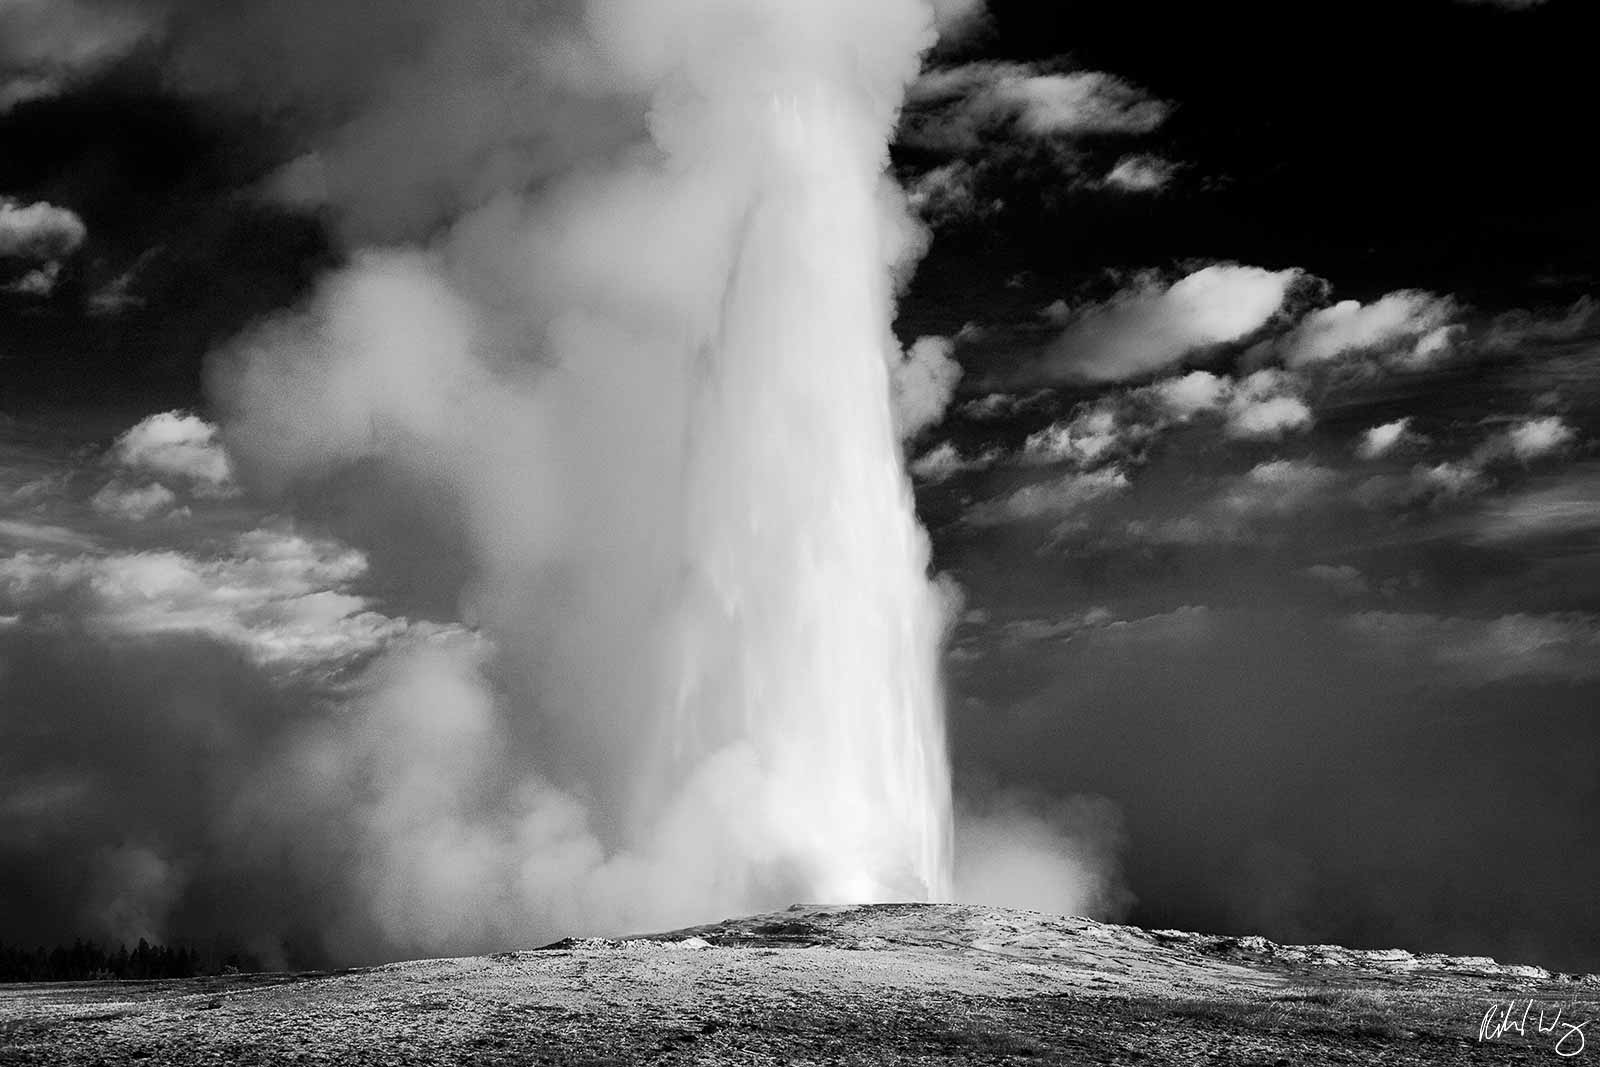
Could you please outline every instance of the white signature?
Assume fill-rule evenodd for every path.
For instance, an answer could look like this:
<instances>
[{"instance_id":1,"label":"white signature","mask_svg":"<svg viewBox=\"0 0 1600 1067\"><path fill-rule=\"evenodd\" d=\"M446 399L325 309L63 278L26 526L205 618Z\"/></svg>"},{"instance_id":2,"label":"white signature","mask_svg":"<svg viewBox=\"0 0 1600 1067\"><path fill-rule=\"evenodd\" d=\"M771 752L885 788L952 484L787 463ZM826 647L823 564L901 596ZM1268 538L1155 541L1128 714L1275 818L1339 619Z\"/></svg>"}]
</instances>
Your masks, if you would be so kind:
<instances>
[{"instance_id":1,"label":"white signature","mask_svg":"<svg viewBox=\"0 0 1600 1067\"><path fill-rule=\"evenodd\" d=\"M1565 1058L1575 1057L1586 1049L1584 1030L1593 1020L1586 1020L1582 1023L1562 1022L1563 1008L1557 1008L1554 1017L1546 1025L1546 1008L1537 1007L1537 1019L1531 1019L1536 1008L1534 1000L1528 1000L1519 1015L1517 1008L1521 1001L1492 1004L1483 1015L1478 1032L1479 1042L1495 1040L1508 1033L1515 1033L1526 1038L1528 1025L1532 1020L1535 1035L1562 1032L1554 1047L1555 1054Z\"/></svg>"}]
</instances>

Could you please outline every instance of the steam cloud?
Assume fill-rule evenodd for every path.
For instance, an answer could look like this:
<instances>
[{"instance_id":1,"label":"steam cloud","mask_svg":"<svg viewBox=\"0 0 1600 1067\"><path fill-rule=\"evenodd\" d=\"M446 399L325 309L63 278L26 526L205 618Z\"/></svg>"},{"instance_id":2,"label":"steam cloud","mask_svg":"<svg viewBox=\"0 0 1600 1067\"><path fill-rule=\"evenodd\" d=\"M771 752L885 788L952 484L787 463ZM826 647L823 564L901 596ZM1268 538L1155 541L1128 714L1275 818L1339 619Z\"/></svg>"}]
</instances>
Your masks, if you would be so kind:
<instances>
[{"instance_id":1,"label":"steam cloud","mask_svg":"<svg viewBox=\"0 0 1600 1067\"><path fill-rule=\"evenodd\" d=\"M1003 797L953 821L940 663L953 586L929 581L930 545L916 518L902 447L947 405L960 370L948 341L929 337L903 353L890 329L894 298L928 241L885 169L902 99L939 32L975 26L977 4L911 0L591 0L545 4L208 0L106 7L164 48L177 85L227 106L295 117L285 166L262 191L326 211L350 252L303 306L266 318L212 356L208 383L222 429L178 412L151 417L113 442L95 514L150 529L183 505L274 499L302 519L322 517L350 547L284 523L242 536L210 563L173 552L32 553L5 572L33 691L69 704L87 662L164 699L82 703L111 753L131 728L162 739L155 769L117 768L124 792L199 760L207 771L76 841L85 867L59 896L101 935L158 937L230 929L271 962L354 961L503 948L576 931L625 932L815 900L970 899L1110 914L1118 909L1115 815ZM22 798L34 807L87 794L86 780L40 768ZM48 643L24 627L77 614L73 643ZM186 673L195 634L232 650ZM353 588L368 576L383 588L382 604Z\"/></svg>"}]
</instances>

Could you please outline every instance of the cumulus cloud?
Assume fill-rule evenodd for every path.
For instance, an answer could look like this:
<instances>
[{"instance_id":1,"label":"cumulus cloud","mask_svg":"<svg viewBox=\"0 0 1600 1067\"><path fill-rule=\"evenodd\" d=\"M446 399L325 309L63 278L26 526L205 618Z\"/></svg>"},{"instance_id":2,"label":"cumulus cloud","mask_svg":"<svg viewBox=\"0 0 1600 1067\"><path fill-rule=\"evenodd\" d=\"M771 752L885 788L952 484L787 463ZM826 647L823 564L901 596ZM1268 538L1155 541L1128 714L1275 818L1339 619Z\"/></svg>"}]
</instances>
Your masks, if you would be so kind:
<instances>
[{"instance_id":1,"label":"cumulus cloud","mask_svg":"<svg viewBox=\"0 0 1600 1067\"><path fill-rule=\"evenodd\" d=\"M1107 402L1086 405L1069 419L1054 423L1028 436L1020 453L1023 461L1034 463L1070 463L1081 469L1087 469L1126 454L1154 432L1152 427L1123 419L1113 399Z\"/></svg>"},{"instance_id":2,"label":"cumulus cloud","mask_svg":"<svg viewBox=\"0 0 1600 1067\"><path fill-rule=\"evenodd\" d=\"M118 437L110 449L109 460L129 471L177 480L202 497L226 497L237 492L231 463L216 426L191 413L171 411L147 417Z\"/></svg>"},{"instance_id":3,"label":"cumulus cloud","mask_svg":"<svg viewBox=\"0 0 1600 1067\"><path fill-rule=\"evenodd\" d=\"M54 619L67 619L105 637L128 639L196 635L236 647L258 664L303 667L343 662L374 651L407 628L407 621L391 619L371 610L370 601L349 590L367 571L365 555L338 542L304 537L291 531L262 529L237 536L226 555L206 558L170 550L73 555L25 551L0 561L0 603L26 626L44 626Z\"/></svg>"},{"instance_id":4,"label":"cumulus cloud","mask_svg":"<svg viewBox=\"0 0 1600 1067\"><path fill-rule=\"evenodd\" d=\"M1297 384L1290 376L1269 367L1253 373L1235 384L1228 397L1225 433L1230 437L1249 440L1278 440L1290 433L1307 429L1315 422L1310 407L1296 393Z\"/></svg>"},{"instance_id":5,"label":"cumulus cloud","mask_svg":"<svg viewBox=\"0 0 1600 1067\"><path fill-rule=\"evenodd\" d=\"M932 484L944 481L958 474L987 469L995 464L1003 454L997 449L986 450L972 456L966 456L951 442L945 440L912 461L909 466L911 474L919 480Z\"/></svg>"},{"instance_id":6,"label":"cumulus cloud","mask_svg":"<svg viewBox=\"0 0 1600 1067\"><path fill-rule=\"evenodd\" d=\"M40 298L48 297L54 292L60 278L62 267L59 261L53 261L27 271L15 280L0 286L0 291L17 295Z\"/></svg>"},{"instance_id":7,"label":"cumulus cloud","mask_svg":"<svg viewBox=\"0 0 1600 1067\"><path fill-rule=\"evenodd\" d=\"M1229 379L1210 372L1196 370L1180 376L1159 380L1144 388L1144 394L1154 399L1165 413L1176 419L1186 420L1200 413L1217 409L1232 395L1234 383Z\"/></svg>"},{"instance_id":8,"label":"cumulus cloud","mask_svg":"<svg viewBox=\"0 0 1600 1067\"><path fill-rule=\"evenodd\" d=\"M1524 417L1505 431L1502 440L1505 449L1518 460L1525 463L1565 451L1576 439L1577 434L1575 429L1558 416Z\"/></svg>"},{"instance_id":9,"label":"cumulus cloud","mask_svg":"<svg viewBox=\"0 0 1600 1067\"><path fill-rule=\"evenodd\" d=\"M954 341L941 337L924 337L915 342L893 369L891 383L897 429L903 438L913 438L942 419L953 397L956 385L962 374L962 367L953 357Z\"/></svg>"},{"instance_id":10,"label":"cumulus cloud","mask_svg":"<svg viewBox=\"0 0 1600 1067\"><path fill-rule=\"evenodd\" d=\"M1177 173L1176 165L1159 157L1143 154L1123 156L1105 177L1105 185L1132 193L1146 193L1157 192L1169 185Z\"/></svg>"},{"instance_id":11,"label":"cumulus cloud","mask_svg":"<svg viewBox=\"0 0 1600 1067\"><path fill-rule=\"evenodd\" d=\"M1038 390L1031 393L1021 395L998 392L993 392L964 403L957 409L964 417L980 421L1003 419L1040 406L1051 397L1050 390Z\"/></svg>"},{"instance_id":12,"label":"cumulus cloud","mask_svg":"<svg viewBox=\"0 0 1600 1067\"><path fill-rule=\"evenodd\" d=\"M1454 336L1450 321L1458 310L1451 299L1413 290L1393 292L1367 305L1350 299L1309 313L1277 344L1285 363L1293 368L1360 354L1380 355L1405 363L1426 363L1448 352Z\"/></svg>"},{"instance_id":13,"label":"cumulus cloud","mask_svg":"<svg viewBox=\"0 0 1600 1067\"><path fill-rule=\"evenodd\" d=\"M1307 460L1275 459L1256 465L1238 479L1220 498L1220 508L1231 514L1246 518L1294 513L1319 497L1337 478L1336 472Z\"/></svg>"},{"instance_id":14,"label":"cumulus cloud","mask_svg":"<svg viewBox=\"0 0 1600 1067\"><path fill-rule=\"evenodd\" d=\"M1265 326L1280 309L1291 286L1302 276L1298 270L1270 271L1259 268L1218 263L1195 272L1169 286L1148 278L1104 303L1081 309L1050 347L1042 368L1054 376L1100 382L1125 380L1170 367L1198 350L1241 340Z\"/></svg>"},{"instance_id":15,"label":"cumulus cloud","mask_svg":"<svg viewBox=\"0 0 1600 1067\"><path fill-rule=\"evenodd\" d=\"M1400 509L1419 505L1440 506L1481 494L1493 484L1474 460L1457 462L1446 461L1435 464L1416 464L1408 474L1374 476L1360 483L1352 492L1353 499L1363 507Z\"/></svg>"},{"instance_id":16,"label":"cumulus cloud","mask_svg":"<svg viewBox=\"0 0 1600 1067\"><path fill-rule=\"evenodd\" d=\"M1120 78L1096 70L1054 74L1023 63L984 61L926 71L912 87L900 140L921 147L958 151L971 150L990 138L1040 138L1098 134L1136 134L1152 132L1166 120L1171 108Z\"/></svg>"},{"instance_id":17,"label":"cumulus cloud","mask_svg":"<svg viewBox=\"0 0 1600 1067\"><path fill-rule=\"evenodd\" d=\"M1420 441L1421 437L1410 430L1411 418L1408 416L1369 428L1362 433L1356 447L1357 457L1366 460L1377 459L1388 455L1408 444Z\"/></svg>"},{"instance_id":18,"label":"cumulus cloud","mask_svg":"<svg viewBox=\"0 0 1600 1067\"><path fill-rule=\"evenodd\" d=\"M77 250L87 237L87 228L79 216L72 210L43 201L25 204L10 197L0 197L0 257L13 257L44 261L58 260Z\"/></svg>"},{"instance_id":19,"label":"cumulus cloud","mask_svg":"<svg viewBox=\"0 0 1600 1067\"><path fill-rule=\"evenodd\" d=\"M981 199L978 190L982 172L978 166L965 160L958 159L931 169L912 181L907 191L908 205L922 218L934 225L958 219L980 219L993 215L1004 207L1003 201L993 198Z\"/></svg>"},{"instance_id":20,"label":"cumulus cloud","mask_svg":"<svg viewBox=\"0 0 1600 1067\"><path fill-rule=\"evenodd\" d=\"M91 507L101 514L129 521L142 521L170 510L177 502L176 494L158 482L134 486L113 480L96 492L90 500Z\"/></svg>"}]
</instances>

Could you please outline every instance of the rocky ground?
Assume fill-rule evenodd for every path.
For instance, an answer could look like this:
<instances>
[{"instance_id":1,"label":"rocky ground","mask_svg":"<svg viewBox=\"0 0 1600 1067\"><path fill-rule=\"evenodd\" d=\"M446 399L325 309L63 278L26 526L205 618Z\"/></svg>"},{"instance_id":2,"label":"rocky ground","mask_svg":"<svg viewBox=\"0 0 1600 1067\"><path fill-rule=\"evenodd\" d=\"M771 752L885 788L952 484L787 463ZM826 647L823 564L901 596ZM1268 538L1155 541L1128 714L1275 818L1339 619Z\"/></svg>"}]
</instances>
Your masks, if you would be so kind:
<instances>
[{"instance_id":1,"label":"rocky ground","mask_svg":"<svg viewBox=\"0 0 1600 1067\"><path fill-rule=\"evenodd\" d=\"M630 940L567 940L540 950L464 959L419 961L342 973L36 986L0 986L0 1064L632 1064L923 1064L939 1062L1109 1064L1495 1064L1600 1059L1600 976L1574 977L1482 959L1275 945L1264 940L1149 931L1042 914L953 905L883 905L854 908L808 907Z\"/></svg>"}]
</instances>

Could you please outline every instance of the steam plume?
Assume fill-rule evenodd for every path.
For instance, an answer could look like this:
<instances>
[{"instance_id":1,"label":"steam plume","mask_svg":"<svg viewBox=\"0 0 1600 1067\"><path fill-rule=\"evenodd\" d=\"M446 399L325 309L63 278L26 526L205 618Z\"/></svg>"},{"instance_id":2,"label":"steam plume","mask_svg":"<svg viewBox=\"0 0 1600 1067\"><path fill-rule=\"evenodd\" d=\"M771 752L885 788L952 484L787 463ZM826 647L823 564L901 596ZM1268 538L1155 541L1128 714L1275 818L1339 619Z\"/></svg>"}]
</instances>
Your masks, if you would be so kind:
<instances>
[{"instance_id":1,"label":"steam plume","mask_svg":"<svg viewBox=\"0 0 1600 1067\"><path fill-rule=\"evenodd\" d=\"M344 75L317 43L297 83L354 107L327 117L318 144L334 207L354 235L412 238L361 252L301 312L261 325L214 362L213 388L242 477L258 486L337 493L354 479L405 490L464 558L461 610L477 633L441 633L379 662L337 713L306 728L238 806L249 824L336 827L293 848L323 852L367 908L335 925L341 953L500 944L575 924L592 929L678 921L805 900L938 899L950 894L950 791L937 663L944 615L903 467L891 395L893 285L922 241L884 167L900 100L935 32L933 12L920 1L593 0L579 11L470 4L444 18L425 6L395 5L426 44L403 66ZM423 147L441 138L439 92L460 104L523 93L504 126L468 111L441 150L395 169L396 135ZM250 67L223 85L214 44L185 68L197 85L251 94ZM287 16L251 30L297 44L308 30ZM208 13L196 8L190 40L207 41ZM308 810L285 819L283 796ZM449 223L416 240L439 213Z\"/></svg>"}]
</instances>

